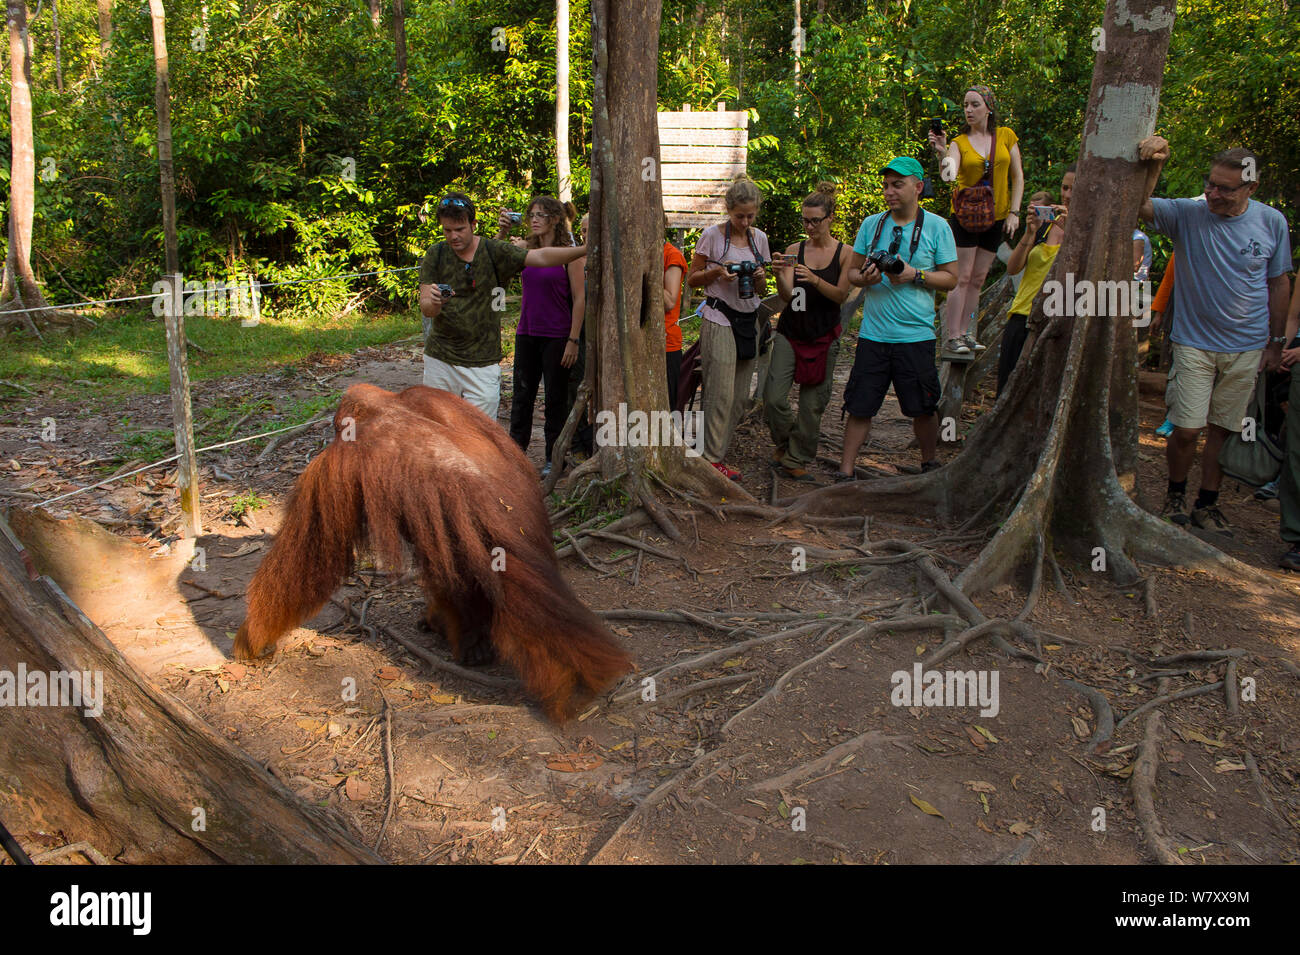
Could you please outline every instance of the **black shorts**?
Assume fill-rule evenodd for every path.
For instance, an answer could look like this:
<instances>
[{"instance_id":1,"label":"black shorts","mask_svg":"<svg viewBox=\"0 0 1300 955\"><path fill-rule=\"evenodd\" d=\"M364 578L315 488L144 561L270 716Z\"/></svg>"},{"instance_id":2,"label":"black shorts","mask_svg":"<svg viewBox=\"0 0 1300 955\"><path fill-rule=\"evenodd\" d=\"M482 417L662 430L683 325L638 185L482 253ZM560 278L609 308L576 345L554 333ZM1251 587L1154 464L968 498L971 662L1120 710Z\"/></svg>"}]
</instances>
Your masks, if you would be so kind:
<instances>
[{"instance_id":1,"label":"black shorts","mask_svg":"<svg viewBox=\"0 0 1300 955\"><path fill-rule=\"evenodd\" d=\"M904 415L913 418L929 415L936 411L940 396L940 385L935 362L935 340L904 343L885 343L859 338L853 366L845 391L844 410L855 417L872 418L879 412L891 383Z\"/></svg>"},{"instance_id":2,"label":"black shorts","mask_svg":"<svg viewBox=\"0 0 1300 955\"><path fill-rule=\"evenodd\" d=\"M978 233L970 233L962 227L954 214L949 221L957 248L977 247L995 253L1004 239L1005 218L997 220L988 230Z\"/></svg>"}]
</instances>

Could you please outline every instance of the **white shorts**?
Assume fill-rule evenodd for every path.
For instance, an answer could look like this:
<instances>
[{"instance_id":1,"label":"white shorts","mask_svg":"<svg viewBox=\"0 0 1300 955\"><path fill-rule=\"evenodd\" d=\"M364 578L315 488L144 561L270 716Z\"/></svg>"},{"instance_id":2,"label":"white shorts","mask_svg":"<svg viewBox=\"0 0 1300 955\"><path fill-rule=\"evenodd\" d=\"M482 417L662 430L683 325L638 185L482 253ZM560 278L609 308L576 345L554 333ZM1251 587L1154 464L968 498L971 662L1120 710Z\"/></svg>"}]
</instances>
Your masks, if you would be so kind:
<instances>
[{"instance_id":1,"label":"white shorts","mask_svg":"<svg viewBox=\"0 0 1300 955\"><path fill-rule=\"evenodd\" d=\"M1211 352L1174 342L1166 395L1168 421L1178 428L1202 429L1208 422L1230 432L1241 432L1243 425L1243 416L1254 392L1261 352L1257 350L1238 353Z\"/></svg>"},{"instance_id":2,"label":"white shorts","mask_svg":"<svg viewBox=\"0 0 1300 955\"><path fill-rule=\"evenodd\" d=\"M476 367L454 366L425 354L423 385L451 392L482 410L493 421L497 420L500 401L501 370L499 365Z\"/></svg>"}]
</instances>

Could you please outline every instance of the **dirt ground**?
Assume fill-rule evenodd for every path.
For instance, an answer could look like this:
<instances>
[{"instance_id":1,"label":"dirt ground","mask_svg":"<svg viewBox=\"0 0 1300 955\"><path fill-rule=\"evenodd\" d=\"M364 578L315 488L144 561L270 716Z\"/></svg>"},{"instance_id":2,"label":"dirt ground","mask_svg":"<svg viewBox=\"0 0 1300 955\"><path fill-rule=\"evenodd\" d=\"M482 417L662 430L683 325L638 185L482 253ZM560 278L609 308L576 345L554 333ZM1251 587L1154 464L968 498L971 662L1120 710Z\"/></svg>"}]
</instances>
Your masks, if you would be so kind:
<instances>
[{"instance_id":1,"label":"dirt ground","mask_svg":"<svg viewBox=\"0 0 1300 955\"><path fill-rule=\"evenodd\" d=\"M205 569L185 570L172 593L126 593L95 621L148 678L266 766L301 798L333 808L373 846L392 798L395 811L378 850L393 862L1128 863L1153 861L1136 819L1130 781L1146 717L1122 726L1104 754L1088 749L1098 716L1063 677L1102 690L1120 718L1155 697L1154 658L1200 649L1239 648L1240 714L1229 716L1222 690L1165 703L1155 806L1169 845L1192 864L1300 862L1300 689L1297 580L1278 570L1277 506L1228 483L1221 504L1238 530L1225 551L1276 576L1273 589L1153 567L1150 614L1143 588L1126 589L1062 555L1065 593L1047 581L1030 621L1043 637L1042 664L1008 658L982 640L938 666L998 678L998 707L909 705L894 690L945 638L943 630L873 631L815 659L863 618L881 620L928 588L913 563L829 564L816 553L864 544L863 528L714 518L674 508L689 539L675 546L647 527L643 541L679 555L671 561L588 537L582 547L596 567L568 558L564 573L595 610L692 611L701 623L610 619L640 667L637 676L565 728L552 726L515 690L488 689L432 670L383 631L392 631L446 659L441 642L416 628L423 601L411 580L364 565L318 616L293 633L270 664L243 666L228 658L248 581L265 554L292 482L329 433L320 426L287 442L264 461L246 444L202 456ZM141 428L170 426L167 396L135 397L110 407L76 407L25 394L0 404L0 498L21 507L103 478L103 464L127 471L121 420ZM395 390L421 380L418 351L397 345L194 387L195 406L263 394L277 410L366 380ZM89 516L153 552L175 539L175 477L163 468L67 500L52 510ZM982 539L936 526L931 514L871 513L865 549L886 538L928 543L953 576L978 553ZM916 467L910 429L891 395L859 464L889 471ZM728 462L760 500L769 494L771 441L760 417L743 421ZM1161 398L1144 395L1141 486L1146 507L1157 509L1164 483ZM1222 681L1224 662L1170 664L1171 691ZM841 353L835 398L823 421L823 453L838 457L839 401L854 351ZM1015 617L1026 589L1005 586L975 601L988 617ZM242 426L245 435L277 426L269 413ZM541 467L541 401L530 456ZM17 836L36 845L56 837L18 828ZM967 409L969 422L992 400L981 392ZM235 516L250 491L267 505ZM768 693L779 677L806 662L777 695ZM58 423L57 441L40 440L46 417ZM366 631L343 608L366 607ZM806 549L807 570L792 569L797 546ZM654 676L655 700L643 699L646 676ZM509 417L509 366L501 415ZM808 487L782 481L782 496Z\"/></svg>"}]
</instances>

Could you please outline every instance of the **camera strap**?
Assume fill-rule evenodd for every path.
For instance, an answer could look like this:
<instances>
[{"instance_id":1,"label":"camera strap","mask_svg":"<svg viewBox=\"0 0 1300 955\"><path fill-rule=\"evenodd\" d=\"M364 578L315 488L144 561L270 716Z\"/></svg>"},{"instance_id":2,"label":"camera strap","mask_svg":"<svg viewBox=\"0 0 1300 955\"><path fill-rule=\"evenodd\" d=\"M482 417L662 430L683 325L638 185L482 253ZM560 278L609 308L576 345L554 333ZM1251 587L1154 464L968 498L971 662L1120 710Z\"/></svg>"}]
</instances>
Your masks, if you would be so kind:
<instances>
[{"instance_id":1,"label":"camera strap","mask_svg":"<svg viewBox=\"0 0 1300 955\"><path fill-rule=\"evenodd\" d=\"M724 246L719 258L719 262L725 262L725 256L730 247L731 243L730 237L731 233L730 223L720 226L724 234ZM747 227L746 232L746 238L751 254L756 262L760 261L754 246L752 238L752 228Z\"/></svg>"},{"instance_id":2,"label":"camera strap","mask_svg":"<svg viewBox=\"0 0 1300 955\"><path fill-rule=\"evenodd\" d=\"M917 212L917 217L914 223L908 254L908 264L910 265L918 248L923 229L924 210L918 207ZM868 253L875 251L876 244L879 240L886 220L892 218L887 211L880 216Z\"/></svg>"}]
</instances>

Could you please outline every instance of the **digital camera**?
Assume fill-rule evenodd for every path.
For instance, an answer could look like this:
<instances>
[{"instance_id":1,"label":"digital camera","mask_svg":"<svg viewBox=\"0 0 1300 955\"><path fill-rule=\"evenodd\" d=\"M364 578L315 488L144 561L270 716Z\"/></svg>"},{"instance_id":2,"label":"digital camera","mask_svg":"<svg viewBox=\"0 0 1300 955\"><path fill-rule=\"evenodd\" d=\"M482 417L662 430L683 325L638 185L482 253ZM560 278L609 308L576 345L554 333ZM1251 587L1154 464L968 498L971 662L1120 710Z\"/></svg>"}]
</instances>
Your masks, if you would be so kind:
<instances>
[{"instance_id":1,"label":"digital camera","mask_svg":"<svg viewBox=\"0 0 1300 955\"><path fill-rule=\"evenodd\" d=\"M899 257L884 250L875 250L866 256L867 261L875 266L883 274L887 273L897 275L902 273L906 267L906 263Z\"/></svg>"},{"instance_id":2,"label":"digital camera","mask_svg":"<svg viewBox=\"0 0 1300 955\"><path fill-rule=\"evenodd\" d=\"M437 287L442 299L447 299L455 296L455 291L450 285L442 284L438 284Z\"/></svg>"},{"instance_id":3,"label":"digital camera","mask_svg":"<svg viewBox=\"0 0 1300 955\"><path fill-rule=\"evenodd\" d=\"M754 273L766 263L752 261L726 263L726 269L730 273L738 276L738 294L740 298L745 299L754 297L755 293L753 278Z\"/></svg>"},{"instance_id":4,"label":"digital camera","mask_svg":"<svg viewBox=\"0 0 1300 955\"><path fill-rule=\"evenodd\" d=\"M512 211L507 211L506 216L513 225L519 225L522 221L523 217L521 213Z\"/></svg>"}]
</instances>

